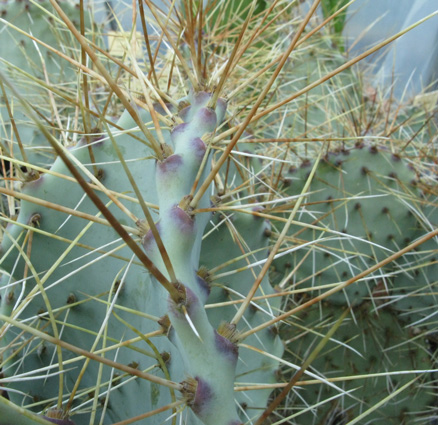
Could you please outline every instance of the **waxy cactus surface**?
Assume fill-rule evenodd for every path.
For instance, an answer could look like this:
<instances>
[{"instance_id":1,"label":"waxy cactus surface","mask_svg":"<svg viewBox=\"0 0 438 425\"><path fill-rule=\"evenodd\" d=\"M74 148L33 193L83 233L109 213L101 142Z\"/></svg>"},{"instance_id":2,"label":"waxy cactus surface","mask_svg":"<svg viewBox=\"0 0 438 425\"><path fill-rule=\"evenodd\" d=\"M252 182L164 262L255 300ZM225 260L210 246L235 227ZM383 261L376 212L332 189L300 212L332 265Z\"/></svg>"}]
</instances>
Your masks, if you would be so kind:
<instances>
[{"instance_id":1,"label":"waxy cactus surface","mask_svg":"<svg viewBox=\"0 0 438 425\"><path fill-rule=\"evenodd\" d=\"M416 237L418 221L415 215L416 203L419 193L415 185L417 176L402 158L373 146L361 147L330 153L319 163L303 207L297 217L301 223L307 223L314 227L294 226L289 232L293 242L297 244L296 249L290 254L282 256L276 260L273 276L278 282L302 262L293 278L297 288L308 287L320 288L322 292L328 288L322 285L333 285L343 282L409 244ZM379 270L370 279L353 284L340 293L330 296L332 302L349 304L360 302L366 297L370 297L374 286L386 276L381 276L383 271ZM299 195L313 165L312 161L306 161L298 168L291 168L284 179L284 190L290 195Z\"/></svg>"},{"instance_id":2,"label":"waxy cactus surface","mask_svg":"<svg viewBox=\"0 0 438 425\"><path fill-rule=\"evenodd\" d=\"M49 1L40 1L36 3L25 1L6 1L0 3L1 29L0 58L0 70L6 71L10 76L14 76L20 91L33 106L45 110L53 103L46 88L39 85L39 81L58 90L74 88L77 71L76 66L66 60L61 60L54 51L59 50L67 57L79 62L77 49L71 47L71 36L57 19ZM0 117L2 129L0 136L1 143L6 147L1 154L17 159L30 161L33 165L44 166L53 162L55 158L52 150L45 137L28 117L18 102L13 102L9 105L10 113L5 103L6 99L4 88L0 90ZM80 25L80 9L72 3L62 1L61 6L76 26ZM85 28L90 29L91 24L89 14L85 13ZM66 117L66 109L57 119L64 121ZM25 150L25 159L19 146L18 137ZM11 113L16 127L14 128L11 118ZM52 132L56 132L54 122Z\"/></svg>"},{"instance_id":3,"label":"waxy cactus surface","mask_svg":"<svg viewBox=\"0 0 438 425\"><path fill-rule=\"evenodd\" d=\"M6 228L2 246L2 267L18 281L2 293L2 313L36 322L39 329L87 351L102 350L104 357L172 381L170 388L125 374L121 374L96 362L87 363L84 375L79 379L78 374L85 363L69 352L57 353L52 344L23 335L19 342L13 339L20 331L11 326L3 343L10 343L10 359L4 373L11 376L60 362L64 363L63 404L68 403L69 391L81 380L73 400L67 406L76 424L89 423L89 408L98 397L97 417L102 415L105 423L112 423L165 405L175 399L175 388L182 391L197 419L189 411L187 423L236 424L241 420L236 408L234 392L236 369L246 382L272 382L279 363L247 349L241 350L230 335L239 332L221 332L226 321L232 320L234 308L218 306L206 311L205 305L209 298L210 286L199 274L200 264L212 268L233 258L233 241L225 223L213 229L203 245L202 238L210 213L196 214L188 208L188 198L195 180L203 181L210 168L208 140L224 117L226 105L220 98L215 111L207 106L212 95L198 91L179 103L185 106L174 119L180 123L164 133L168 156L160 160L153 159L150 148L127 134L113 129L112 134L95 140L92 147L100 179L92 177L92 165L86 143L82 143L70 151L88 179L126 197L120 200L131 213L129 218L113 205L109 206L115 216L141 238L145 252L164 275L171 280L151 230L142 222L132 222L132 218L141 214L140 206L129 196L132 189L123 171L110 139L115 141L146 201L155 205L154 221L173 268L182 300L174 300L147 272L130 253L110 227L23 200L17 222ZM70 174L59 157L49 172L23 186L23 194L98 217L98 212L76 182L67 179ZM58 376L42 377L30 384L23 382L11 385L22 393L10 395L17 404L50 400L60 392ZM228 218L235 233L243 232L251 250L257 251L268 243L265 221L237 213ZM254 281L249 271L220 282L220 288L211 290L215 301L233 299L246 293ZM247 341L254 346L281 357L282 347L277 336L267 330ZM260 324L273 312L269 302L261 302L259 308L255 303L246 315L245 327ZM259 391L254 395L242 395L247 407L246 415L257 416L257 409L265 404L269 391ZM126 347L107 350L110 345L155 332L163 335L154 338L144 337ZM128 116L123 115L117 125L129 129L133 124ZM170 318L170 327L160 333L160 318ZM208 207L210 203L208 193L197 207ZM265 294L273 290L265 279L262 287ZM153 418L158 424L167 416L166 412ZM26 262L33 264L31 274L26 276ZM189 379L194 390L182 388L190 385L178 383ZM147 123L151 117L143 111L142 119ZM30 251L22 252L23 243L32 247ZM259 259L266 255L260 250L256 255ZM99 383L95 393L89 390Z\"/></svg>"}]
</instances>

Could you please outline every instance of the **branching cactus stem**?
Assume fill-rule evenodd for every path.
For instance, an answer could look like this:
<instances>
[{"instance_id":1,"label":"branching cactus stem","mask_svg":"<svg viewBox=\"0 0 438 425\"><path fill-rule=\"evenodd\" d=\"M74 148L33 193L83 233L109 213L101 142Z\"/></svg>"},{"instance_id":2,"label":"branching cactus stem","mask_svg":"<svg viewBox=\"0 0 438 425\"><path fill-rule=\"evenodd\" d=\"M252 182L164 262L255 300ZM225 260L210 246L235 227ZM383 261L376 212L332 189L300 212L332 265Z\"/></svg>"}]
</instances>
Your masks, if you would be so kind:
<instances>
[{"instance_id":1,"label":"branching cactus stem","mask_svg":"<svg viewBox=\"0 0 438 425\"><path fill-rule=\"evenodd\" d=\"M159 203L159 220L157 226L162 240L172 262L179 283L174 287L182 294L177 302L171 297L168 302L169 319L172 325L169 336L172 342L179 348L185 362L187 372L192 380L188 386L194 394L189 404L197 416L206 424L227 424L240 423L234 404L233 390L237 358L237 345L218 333L210 323L205 308L208 291L205 283L199 277L196 272L199 267L198 251L194 248L201 240L206 222L201 213L194 215L190 205L191 198L189 194L199 174L198 170L205 161L205 155L210 155L203 140L204 135L213 133L224 117L226 104L223 100L219 99L215 110L206 106L211 98L210 94L203 92L194 93L192 104L180 112L185 122L176 126L170 135L174 146L174 153L163 160L156 163L156 180ZM165 271L153 234L149 232L144 239L143 245L149 257ZM204 197L201 202L208 205L209 200ZM203 178L209 171L206 165ZM216 366L212 367L212 360Z\"/></svg>"}]
</instances>

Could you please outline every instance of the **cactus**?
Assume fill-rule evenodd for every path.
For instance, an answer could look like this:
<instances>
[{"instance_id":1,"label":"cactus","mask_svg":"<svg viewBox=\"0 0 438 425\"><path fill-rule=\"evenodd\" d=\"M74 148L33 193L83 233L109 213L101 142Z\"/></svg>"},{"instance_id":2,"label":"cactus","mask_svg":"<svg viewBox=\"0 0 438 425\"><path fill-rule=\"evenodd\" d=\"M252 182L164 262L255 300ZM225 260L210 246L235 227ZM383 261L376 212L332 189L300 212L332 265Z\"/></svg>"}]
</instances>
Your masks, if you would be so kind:
<instances>
[{"instance_id":1,"label":"cactus","mask_svg":"<svg viewBox=\"0 0 438 425\"><path fill-rule=\"evenodd\" d=\"M412 330L403 327L397 314L388 309L374 312L370 301L355 309L352 317L345 321L317 359L312 362L312 371L315 375L307 376L288 401L294 408L294 419L299 423L318 424L322 417L325 424L348 423L376 405L383 400L386 401L381 408L370 412L363 420L375 424L402 424L427 423L433 416L436 397L431 376L413 371L426 371L435 367L426 339L420 335L412 335ZM340 307L325 303L302 312L291 321L285 337L294 350L286 350L285 359L294 364L299 364L326 332L326 330L340 314ZM404 385L416 378L415 384L397 393ZM317 404L317 408L309 409L305 408ZM342 390L336 389L340 384Z\"/></svg>"},{"instance_id":2,"label":"cactus","mask_svg":"<svg viewBox=\"0 0 438 425\"><path fill-rule=\"evenodd\" d=\"M124 248L111 228L78 218L75 213L65 215L65 208L96 216L96 208L77 183L67 178L72 175L60 157L47 172L41 175L26 174L21 193L31 198L22 200L18 218L4 230L2 267L8 272L3 275L1 311L12 319L38 317L35 330L46 330L47 323L51 322L51 335L74 347L89 351L104 350L99 356L113 362L110 367L95 362L82 361L73 353L65 352L43 338L36 340L30 335L24 336L17 347L15 336L19 330L10 324L3 326L4 374L11 377L52 365L55 357L59 363L60 375L44 374L30 385L17 379L11 386L10 398L20 405L27 405L38 411L62 407L61 418L71 416L77 425L101 418L102 423L113 423L154 411L168 405L188 423L241 423L235 405L233 388L237 373L246 382L262 383L273 382L278 362L248 349L238 355L238 332L234 325L222 322L233 318L236 309L228 307L204 310L210 288L198 272L200 262L218 267L216 251L223 251L222 261L229 262L236 255L226 224L216 225L211 234L226 241L224 246L214 241L214 248L201 248L201 239L210 214L193 212L189 204L195 182L200 186L210 171L212 156L210 142L225 113L226 103L219 98L216 111L210 106L211 94L198 89L179 101L179 112L167 104L167 114L160 105L151 114L141 108L135 110L143 122L150 123L158 115L170 114L166 121L170 127L152 131L155 139L164 138L158 151L133 133L119 131L132 129L136 124L127 110L105 136L93 139L91 154L86 137L70 150L85 178L125 197L116 207L109 207L120 224L128 226L127 220L136 218L128 229L141 240L146 253L155 265L148 263L167 290L145 272L140 262L132 260L129 248ZM245 232L246 248L256 258L261 258L268 242L264 232L266 224L261 219L248 233L248 218L236 213L226 220L236 223L233 232ZM240 409L242 417L254 417L265 404L270 390L240 392L238 398L247 407ZM282 346L274 332L267 330L246 340L250 346L281 356ZM233 290L246 292L254 279L250 271L243 271L212 292L213 299L220 299L228 285L235 283ZM259 325L272 307L262 300L245 313L245 327ZM121 164L120 152L129 166L129 174L139 187L137 195L160 212L147 213L144 201L137 202L128 195L133 188ZM17 243L25 231L31 234L29 257L23 255ZM110 340L113 345L134 338L140 341L105 350ZM164 411L155 415L153 420L160 424L170 413ZM272 291L265 277L259 288L267 295ZM135 378L136 370L152 370L151 374L138 372L142 378L152 376L152 381ZM209 207L209 196L205 195L195 207ZM116 360L125 373L118 376L112 366ZM64 207L48 209L37 200ZM136 219L144 213L149 214L149 223ZM29 260L32 264L32 277L27 278ZM76 363L67 372L61 364ZM169 260L161 260L163 245ZM26 278L15 282L12 275ZM184 405L191 406L187 412L181 409Z\"/></svg>"},{"instance_id":3,"label":"cactus","mask_svg":"<svg viewBox=\"0 0 438 425\"><path fill-rule=\"evenodd\" d=\"M215 9L209 2L183 2L166 19L149 0L146 15L140 1L138 14L153 17L167 44L148 36L144 22L146 62L138 62L137 44L126 40L126 56L117 59L104 52L97 53L92 43L84 38L55 0L50 1L56 14L78 42L73 45L89 56L88 70L78 63L94 83L87 88L83 78L71 78L75 100L61 88L32 81L59 96L66 124L74 115L75 131L83 137L77 144L73 136L61 139L72 127L49 131L27 101L27 94L1 72L5 96L20 106L58 157L46 170L35 166L35 157L23 161L27 166L19 171L14 164L1 191L7 202L3 220L0 268L1 367L10 402L3 410L20 412L19 423L104 424L260 424L271 410L266 408L272 389L288 385L290 362L281 359L284 350L280 323L285 324L296 308L283 295L294 295L294 288L274 291L267 273L273 256L306 239L316 250L326 247L334 256L352 254L340 241L350 244L356 258L345 257L359 271L401 249L397 244L406 244L393 220L392 237L368 240L376 196L384 192L391 203L386 215L403 205L402 225L417 238L425 234L418 227L420 204L425 204L419 188L409 184L416 174L382 148L375 151L344 146L343 153L328 156L317 168L314 183L334 193L329 201L312 185L302 208L298 210L299 228L294 220L284 243L281 229L286 218L276 222L275 209L285 210L282 194L294 195L301 203L309 169L304 168L291 175L290 188L277 186L279 165L306 156L312 165L325 139L308 150L307 145L273 144L247 139L281 138L285 121L293 127L293 115L280 120L268 116L263 129L263 118L270 109L263 101L270 98L276 111L290 98L277 74L283 66L289 72L308 68L308 46L295 44L311 11L287 48L277 41L274 22L285 17L293 23L295 13L279 4L253 1L241 9L239 3L231 23L225 2ZM345 234L336 226L357 193L371 196L359 210L366 209L364 221L356 220ZM344 123L331 118L331 109L317 104L315 118L298 123L307 138L307 124L327 121L341 134ZM391 279L398 267L406 271L406 257L374 274ZM285 257L278 257L270 280L281 285ZM330 285L343 281L336 267L328 268ZM294 61L307 57L305 63L287 67L287 57L295 47ZM333 188L332 180L340 181L343 175L353 176L342 189ZM330 240L315 240L314 231L331 233ZM349 287L346 293L351 304L362 301L362 295L355 298ZM273 40L272 57L260 47ZM333 295L329 302L345 303L345 295ZM286 421L287 410L284 406L274 413ZM328 61L329 66L338 66L341 54L337 51L336 61ZM372 166L356 166L372 157ZM296 93L306 93L311 87L299 87ZM103 93L108 99L96 100L96 93ZM304 261L296 275L310 266ZM261 124L246 130L251 121ZM349 152L342 164L335 161ZM311 210L315 217L307 218L305 212ZM257 73L274 58L269 68ZM303 279L313 278L308 269ZM412 207L402 202L413 199ZM287 347L299 355L299 348ZM326 217L317 216L326 208ZM330 208L340 201L341 208Z\"/></svg>"},{"instance_id":4,"label":"cactus","mask_svg":"<svg viewBox=\"0 0 438 425\"><path fill-rule=\"evenodd\" d=\"M328 153L318 166L302 211L297 218L303 225L293 227L290 231L291 241L304 247L294 250L293 254L280 257L275 262L273 276L278 283L302 262L293 276L295 287L321 287L342 282L354 276L366 267L382 260L392 253L404 247L415 238L417 227L417 220L415 216L415 201L420 198L415 185L417 177L414 171L399 157L374 146L360 146L354 149ZM371 281L363 281L350 286L342 293L335 294L330 297L331 302L354 304L370 296L373 288L378 282L385 279L385 270L381 269L372 277ZM299 168L292 167L284 177L285 190L289 196L299 194L312 164L308 161L303 163ZM304 222L314 226L306 229Z\"/></svg>"},{"instance_id":5,"label":"cactus","mask_svg":"<svg viewBox=\"0 0 438 425\"><path fill-rule=\"evenodd\" d=\"M154 278L148 278L142 267L128 260L130 250L121 250L113 231L100 224L89 225L83 236L85 220L23 200L17 222L7 227L3 241L3 268L17 277L25 274L26 262L16 247L23 235L23 226L36 226L32 238L30 259L35 269L19 302L19 284L13 293L17 309L10 313L11 317L38 317L42 329L60 314L63 340L91 352L106 340L114 342L159 330L158 318L168 315L172 327L167 337L151 340L153 350L146 351L149 358L139 360L133 347L104 355L123 364L139 363L142 369L156 368L157 361L174 382L196 380L198 389L190 403L193 410L204 423L237 423L239 419L234 406L233 388L238 351L234 339L228 340L236 333L221 322L232 318L233 308L213 309L209 319L204 308L209 289L207 283L198 275L200 260L211 267L229 259L232 242L223 231L213 230L214 246L201 247L201 240L209 214L191 214L186 201L205 156L209 138L224 117L226 104L220 99L216 110L206 107L212 96L205 92L198 92L180 101L185 106L174 119L181 122L165 133L166 143L163 148L174 153L161 160L155 160L150 149L126 134L115 135L93 142L94 161L104 165L99 169L100 181L107 189L120 193L128 193L131 186L118 161L117 150L112 147L110 137L114 138L126 162L134 161L129 171L136 182L149 182L141 186L142 196L149 203L158 204L159 214L154 217L163 244L169 256L182 296L175 302ZM111 392L104 423L112 423L171 402L171 391L160 389L157 384L139 380L120 385L119 379L112 384L121 388ZM95 216L96 209L89 200L80 200L83 196L78 185L54 175L69 176L68 171L60 157L48 173L23 186L22 194L73 209L79 205L80 211ZM8 374L14 375L49 365L56 350L40 341L34 345L31 339L24 341L21 348L8 350L15 355L6 368ZM249 351L240 354L238 373L248 379L267 381L279 364ZM246 231L248 218L236 216L232 221L238 232L244 232L250 251L256 250L259 259L268 240L264 235L264 223L261 219L256 233L250 215L251 235ZM58 392L55 377L28 386L17 382L16 388L28 395L24 398L11 395L18 404L23 404L30 393L34 398L51 400ZM111 382L111 370L99 372L98 362L94 366L89 365L78 389L75 403L84 402L84 395L96 379L107 385ZM163 274L168 274L151 230L146 230L147 223L138 223L145 252ZM281 355L282 347L274 333L267 332L250 343L277 356ZM86 248L75 246L47 278L37 277L40 273L45 274L59 259L59 254L67 248L66 242L76 239ZM110 301L123 310L108 321L105 340L96 337L108 312ZM83 164L91 163L85 144L80 144L69 153ZM251 327L261 323L265 313L248 311L245 324ZM76 369L65 376L65 389L74 386L79 373ZM265 404L268 393L260 391L248 410ZM245 292L252 283L251 279L241 281L245 286L232 285L233 291ZM134 124L125 113L117 124L129 129ZM128 207L131 215L140 216L141 208L130 201ZM13 295L2 296L3 310L11 305ZM213 299L218 302L233 279L222 287ZM88 415L74 415L76 424L89 422ZM138 391L151 396L140 402L136 396ZM126 334L125 322L129 322L135 332ZM198 207L208 207L209 199L205 196ZM123 223L125 215L118 210L115 216ZM262 287L265 294L272 291L266 281ZM271 308L268 303L260 303L261 312ZM45 296L39 289L38 279L43 280ZM208 164L200 178L201 183L209 171ZM225 252L221 262L217 264L218 252ZM157 319L145 320L139 311ZM44 297L50 298L50 312L45 304ZM26 367L17 359L26 356ZM166 414L157 415L157 421L162 421ZM150 115L145 115L144 122L150 122ZM55 234L64 241L52 240ZM218 244L220 236L227 242ZM8 333L19 332L13 328ZM95 325L90 324L91 316Z\"/></svg>"},{"instance_id":6,"label":"cactus","mask_svg":"<svg viewBox=\"0 0 438 425\"><path fill-rule=\"evenodd\" d=\"M288 419L292 424L311 423L333 424L365 421L375 423L432 423L436 414L436 386L431 375L426 373L413 382L415 374L403 375L399 371L430 370L436 368L436 296L437 272L436 259L438 251L436 237L343 290L332 295L312 309L312 298L353 278L363 271L431 231L436 233L436 169L434 165L433 135L421 122L418 108L409 126L407 116L399 118L403 123L391 137L391 145L363 142L353 145L348 142L332 143L327 153L316 167L316 171L301 207L295 217L297 224L289 229L287 243L274 263L270 278L280 286L279 290L292 292L288 309L301 311L288 320L288 326L282 328L282 336L286 343L285 359L294 365L301 365L340 313L340 306L352 306L351 322L343 324L318 358L312 361L311 370L315 375L305 377L288 397L284 405L289 407ZM279 181L278 188L288 200L288 211L300 194L315 162L311 160L294 160L297 164L270 181ZM301 158L312 157L312 150L297 150ZM278 233L285 222L274 222ZM276 207L286 219L285 206Z\"/></svg>"},{"instance_id":7,"label":"cactus","mask_svg":"<svg viewBox=\"0 0 438 425\"><path fill-rule=\"evenodd\" d=\"M60 61L54 50L61 51L66 57L81 62L76 49L72 47L71 36L60 23L48 1L41 1L38 5L27 1L9 1L0 5L0 13L2 21L2 42L0 46L0 68L11 75L22 75L15 80L21 92L34 107L49 111L54 103L45 88L38 85L37 81L41 81L54 87L63 87L68 81L69 89L74 88L77 70L76 66L65 60ZM2 154L12 158L28 161L35 165L46 166L52 163L55 156L45 137L28 118L18 103L14 102L7 107L5 89L0 87L0 95L1 103L0 112L2 131ZM67 2L63 2L62 7L78 28L80 21L80 11L78 7ZM53 134L58 134L56 128L61 123L56 119L63 120L65 114L72 106L62 112L56 111L47 112L50 117L49 121ZM87 12L84 17L86 29L91 30L91 22ZM15 122L15 130L11 121L10 111ZM29 38L26 33L32 35L37 42Z\"/></svg>"},{"instance_id":8,"label":"cactus","mask_svg":"<svg viewBox=\"0 0 438 425\"><path fill-rule=\"evenodd\" d=\"M422 244L415 252L405 255L393 270L388 291L381 294L381 301L386 305L390 306L398 312L402 321L415 328L420 329L430 335L436 331L438 320L436 312L437 300L436 290L438 283L438 241L436 237ZM417 235L421 235L424 230L432 230L438 227L438 217L436 203L436 197L437 185L428 183L426 189L418 225Z\"/></svg>"}]
</instances>

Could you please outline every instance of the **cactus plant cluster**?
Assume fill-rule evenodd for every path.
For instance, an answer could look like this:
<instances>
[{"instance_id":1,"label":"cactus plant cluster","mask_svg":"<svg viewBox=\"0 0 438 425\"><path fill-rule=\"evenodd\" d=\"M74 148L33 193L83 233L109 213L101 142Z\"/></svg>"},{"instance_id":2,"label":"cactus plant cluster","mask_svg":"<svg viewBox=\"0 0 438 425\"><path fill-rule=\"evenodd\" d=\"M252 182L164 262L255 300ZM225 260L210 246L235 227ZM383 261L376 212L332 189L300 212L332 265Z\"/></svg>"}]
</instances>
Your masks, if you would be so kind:
<instances>
[{"instance_id":1,"label":"cactus plant cluster","mask_svg":"<svg viewBox=\"0 0 438 425\"><path fill-rule=\"evenodd\" d=\"M288 202L271 209L282 218L273 224L274 232L280 233L299 196L303 201L295 216L295 222L289 229L286 243L272 265L271 279L283 291L291 292L286 310L298 311L283 329L287 345L285 357L293 364L300 364L312 351L345 307L351 307L353 320L342 325L333 339L312 363L311 370L328 381L323 385L315 385L317 381L308 376L286 401L288 419L293 423L348 423L359 418L374 423L431 423L436 414L436 386L433 381L433 374L415 375L414 370L433 370L436 366L436 293L437 275L436 260L438 249L436 234L437 224L436 123L431 119L432 113L417 107L394 108L388 103L384 106L386 118L381 120L382 107L374 99L364 98L356 105L359 94L344 92L325 114L309 114L309 127L322 139L330 140L331 116L342 117L335 124L342 135L356 133L359 140L328 141L321 159L317 160L313 148L307 144L293 145L290 164L279 167L274 175L266 178L278 182L276 188ZM356 280L356 276L431 232L436 235L412 251ZM356 282L325 298L323 303L310 307L313 298L341 286L348 280ZM295 128L299 120L288 114L289 128ZM343 393L332 386L343 382L342 389L353 393ZM303 197L302 190L309 177L312 181ZM353 109L346 114L342 111L347 103ZM310 95L305 105L314 106ZM375 370L387 372L373 377ZM366 376L365 381L351 377ZM315 167L315 176L310 175Z\"/></svg>"},{"instance_id":2,"label":"cactus plant cluster","mask_svg":"<svg viewBox=\"0 0 438 425\"><path fill-rule=\"evenodd\" d=\"M145 62L138 62L137 44L127 39L124 58L96 48L95 30L79 29L85 11L66 2L7 2L2 13L10 43L2 49L2 156L12 164L0 188L3 198L0 292L0 384L10 400L0 399L0 425L16 411L18 424L200 424L230 425L271 423L342 423L362 417L377 424L383 418L408 424L432 418L437 389L430 370L436 368L433 340L436 323L436 170L425 165L436 142L432 134L424 145L409 143L430 120L420 115L413 130L404 120L382 130L373 116L368 123L384 135L377 143L356 112L378 115L379 106L362 103L359 80L351 71L336 77L334 70L345 61L341 53L330 51L330 59L319 62L318 54L330 44L327 34L318 37L318 18L310 21L311 32L304 34L305 20L289 2L181 2L168 16L148 0L135 7L161 36L151 37L143 20ZM325 337L346 307L351 315L328 342ZM40 57L28 34L54 47ZM56 103L50 108L35 101L35 92ZM23 58L12 59L10 46L22 46ZM413 250L411 245L435 231L435 236ZM24 148L19 152L17 135L24 135ZM321 79L312 91L308 81ZM45 146L43 158L34 146ZM407 388L413 397L404 403ZM323 75L334 77L324 85ZM307 371L306 360L315 356ZM287 37L277 37L286 27Z\"/></svg>"}]
</instances>

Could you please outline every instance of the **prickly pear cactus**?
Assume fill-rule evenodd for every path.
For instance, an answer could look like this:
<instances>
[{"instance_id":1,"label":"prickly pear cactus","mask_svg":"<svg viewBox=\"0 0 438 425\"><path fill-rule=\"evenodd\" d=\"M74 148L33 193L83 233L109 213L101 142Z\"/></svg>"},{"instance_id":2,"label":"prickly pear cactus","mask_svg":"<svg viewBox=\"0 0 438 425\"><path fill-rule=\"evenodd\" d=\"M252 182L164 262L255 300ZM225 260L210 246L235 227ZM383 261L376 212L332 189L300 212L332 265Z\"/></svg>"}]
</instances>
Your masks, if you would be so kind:
<instances>
[{"instance_id":1,"label":"prickly pear cactus","mask_svg":"<svg viewBox=\"0 0 438 425\"><path fill-rule=\"evenodd\" d=\"M270 390L234 393L235 382L274 383L278 361L257 351L280 357L283 349L275 330L267 329L245 340L246 348L239 349L239 327L229 323L255 278L250 269L224 277L209 276L208 270L223 267L228 271L245 265L245 259L229 261L246 252L258 260L266 256L268 240L265 222L239 212L227 218L217 214L209 229L205 230L211 214L198 212L190 207L191 191L195 181L202 182L210 170L209 140L226 113L226 103L219 98L215 110L208 106L212 95L201 91L181 100L179 113L173 116L173 129L163 131L165 156L157 160L147 144L132 137L130 132L116 130L92 143L96 171L85 142L70 150L69 155L85 178L101 188L96 192L117 219L141 244L158 271L175 291L170 295L156 279L150 275L105 221L59 158L48 172L22 186L22 194L31 198L22 201L18 219L4 230L1 267L9 273L2 276L1 314L28 324L40 331L94 355L90 362L78 354L22 331L12 323L3 325L4 373L10 377L32 372L36 379L31 381L16 379L11 383L11 397L15 403L41 411L60 403L77 425L100 421L111 424L156 410L173 402L175 412L186 404L191 408L179 414L184 424L237 424L256 417L267 401ZM121 152L144 199L152 211L153 220L174 271L169 270L150 226L139 218L142 212L116 151ZM253 302L244 317L243 329L252 328L272 317L278 307L276 302ZM117 124L135 134L133 120L125 113ZM161 423L171 414L165 411L137 423ZM260 296L273 292L265 278L259 289ZM139 110L142 119L155 134L149 113ZM210 201L207 193L196 208L208 208ZM102 191L102 185L117 196L110 201ZM243 236L247 245L243 248L236 241ZM108 361L124 366L119 372ZM236 410L235 397L244 407Z\"/></svg>"},{"instance_id":2,"label":"prickly pear cactus","mask_svg":"<svg viewBox=\"0 0 438 425\"><path fill-rule=\"evenodd\" d=\"M62 82L69 81L75 73L75 68L66 62L61 62L56 54L48 47L65 50L71 43L69 39L71 35L64 28L54 13L54 10L49 1L41 1L36 4L26 1L6 1L1 4L1 16L5 21L2 33L2 43L0 47L1 67L7 68L7 65L12 65L19 69L27 72L38 78L43 78L46 72L52 83L60 84ZM67 13L79 28L80 17L79 8L68 2L62 2L60 7ZM42 43L37 43L25 34L30 34ZM90 26L88 14L86 12L86 28ZM24 33L18 32L15 28L20 28ZM70 55L70 51L64 54Z\"/></svg>"},{"instance_id":3,"label":"prickly pear cactus","mask_svg":"<svg viewBox=\"0 0 438 425\"><path fill-rule=\"evenodd\" d=\"M41 1L36 4L26 1L9 1L0 3L0 14L4 22L2 26L0 49L0 68L12 75L18 76L20 91L33 106L44 110L53 107L54 101L48 94L48 89L38 86L37 81L44 82L48 87L52 87L55 91L69 82L69 86L76 79L77 67L65 60L61 60L56 51L80 63L80 58L75 49L71 48L72 41L71 36L57 19L49 1ZM2 154L12 158L28 160L34 165L45 166L52 163L55 158L54 152L44 136L22 110L19 103L12 103L9 107L15 122L16 129L13 127L6 103L5 93L0 89L0 97L1 141L3 148ZM80 16L79 7L68 2L62 2L61 6L75 24L79 28ZM56 114L59 120L64 120L65 110L61 113L54 110L51 112L54 122ZM91 22L88 13L85 13L85 27L91 31ZM26 152L26 158L22 158L22 152L19 147L18 136ZM53 134L57 134L56 127L52 122ZM97 43L99 37L94 37Z\"/></svg>"},{"instance_id":4,"label":"prickly pear cactus","mask_svg":"<svg viewBox=\"0 0 438 425\"><path fill-rule=\"evenodd\" d=\"M397 314L389 309L373 311L372 303L366 302L356 309L348 319L344 321L333 338L312 363L312 369L291 397L289 401L298 410L291 423L324 424L346 424L370 409L372 410L362 420L375 424L400 424L431 423L436 412L436 389L433 390L431 375L413 374L413 370L426 370L434 368L434 361L425 337L413 334L411 329L404 327ZM344 308L328 303L324 303L299 314L292 320L285 336L291 349L286 351L285 360L297 365L307 356L337 319ZM417 377L415 383L403 389L402 387ZM310 405L315 407L310 410L305 408Z\"/></svg>"},{"instance_id":5,"label":"prickly pear cactus","mask_svg":"<svg viewBox=\"0 0 438 425\"><path fill-rule=\"evenodd\" d=\"M423 270L423 255L432 260L428 247L406 256L334 296L315 313L305 301L384 258L424 232L419 230L421 196L418 187L410 185L417 175L386 148L350 147L348 140L375 131L354 114L372 110L357 104L356 82L349 72L322 83L333 69L345 64L345 57L332 49L332 40L320 31L300 31L314 25L310 14L304 18L298 1L285 8L282 2L249 1L239 2L180 1L165 17L152 1L133 3L144 33L115 34L120 52L95 49L97 30L80 34L77 15L68 2L60 2L49 2L6 2L19 12L5 14L29 33L29 23L36 22L35 35L76 60L69 65L40 49L49 69L48 77L36 65L42 59L24 36L22 70L13 67L9 43L1 53L9 64L0 68L0 80L14 113L3 115L2 155L13 164L0 188L3 198L0 263L0 385L11 401L0 397L0 425L17 416L16 425L127 425L131 423L186 425L259 425L271 410L265 410L271 391L297 383L268 422L339 424L381 405L376 393L390 398L386 412L393 422L412 414L416 406L409 399L406 416L400 406L404 400L387 392L407 382L394 364L418 377L422 370L430 371L422 381L420 410L436 402L430 359L421 356L429 350L417 328L398 322L409 311L424 313L424 305L405 306L393 279L402 272L410 278ZM301 192L310 169L307 165L284 176L283 169L305 156L311 166L328 136L344 138L345 150L330 154L319 164L314 181L284 241L278 237L286 212ZM308 393L306 378L294 381L307 355L346 302L353 305L350 318L306 373L317 382ZM9 115L17 117L26 150L51 142L47 155L25 157L18 150ZM281 288L275 292L266 275L273 255L278 255L270 279ZM341 391L360 388L360 372L369 375L363 393ZM6 27L11 46L22 36L10 25ZM319 395L342 402L330 410ZM428 301L435 285L428 276L429 291L421 294ZM289 359L281 360L285 335ZM412 365L408 364L405 347L412 351ZM408 289L409 298L416 301L417 290ZM383 352L380 363L372 356Z\"/></svg>"},{"instance_id":6,"label":"prickly pear cactus","mask_svg":"<svg viewBox=\"0 0 438 425\"><path fill-rule=\"evenodd\" d=\"M288 248L292 252L275 260L272 276L278 284L296 267L292 280L284 283L294 284L296 289L311 287L318 291L323 288L322 292L332 286L345 281L404 247L415 237L417 226L415 210L421 206L415 204L418 196L415 184L416 173L399 157L373 146L369 147L361 147L329 153L318 165L303 207L295 218L303 224L289 229L290 241ZM371 295L372 289L378 282L385 279L380 270L369 278L355 283L343 291L330 297L331 302L351 304ZM302 164L300 168L291 168L284 179L284 189L289 196L299 195L314 163L307 161Z\"/></svg>"},{"instance_id":7,"label":"prickly pear cactus","mask_svg":"<svg viewBox=\"0 0 438 425\"><path fill-rule=\"evenodd\" d=\"M431 332L435 332L437 328L438 318L436 306L438 301L437 293L438 281L438 239L435 237L422 244L417 250L402 257L393 270L387 291L382 293L382 302L394 308L399 314L401 320L410 326ZM421 214L418 221L418 235L425 231L430 231L438 228L438 213L436 197L437 184L426 187Z\"/></svg>"}]
</instances>

